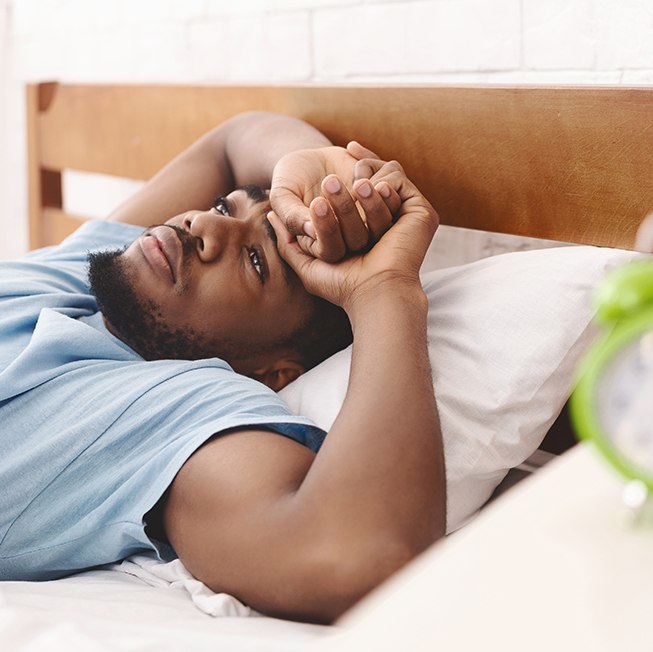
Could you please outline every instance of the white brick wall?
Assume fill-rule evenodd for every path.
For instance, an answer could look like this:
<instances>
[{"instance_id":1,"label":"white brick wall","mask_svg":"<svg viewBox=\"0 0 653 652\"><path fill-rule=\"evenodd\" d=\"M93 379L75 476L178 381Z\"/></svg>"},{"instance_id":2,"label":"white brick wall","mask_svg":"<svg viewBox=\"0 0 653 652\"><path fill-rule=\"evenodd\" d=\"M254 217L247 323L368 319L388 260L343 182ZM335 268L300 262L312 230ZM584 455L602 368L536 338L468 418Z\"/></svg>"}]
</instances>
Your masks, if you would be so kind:
<instances>
[{"instance_id":1,"label":"white brick wall","mask_svg":"<svg viewBox=\"0 0 653 652\"><path fill-rule=\"evenodd\" d=\"M437 1L402 2L379 4L357 4L344 8L332 8L314 12L315 73L317 78L353 78L372 75L381 77L422 74L435 75L445 72L491 71L520 69L521 52L521 25L519 0L441 0Z\"/></svg>"},{"instance_id":2,"label":"white brick wall","mask_svg":"<svg viewBox=\"0 0 653 652\"><path fill-rule=\"evenodd\" d=\"M0 0L0 137L0 232L0 259L21 254L26 248L26 209L23 89L25 82L48 79L71 81L146 81L393 82L595 84L653 84L653 1L641 0L241 0Z\"/></svg>"}]
</instances>

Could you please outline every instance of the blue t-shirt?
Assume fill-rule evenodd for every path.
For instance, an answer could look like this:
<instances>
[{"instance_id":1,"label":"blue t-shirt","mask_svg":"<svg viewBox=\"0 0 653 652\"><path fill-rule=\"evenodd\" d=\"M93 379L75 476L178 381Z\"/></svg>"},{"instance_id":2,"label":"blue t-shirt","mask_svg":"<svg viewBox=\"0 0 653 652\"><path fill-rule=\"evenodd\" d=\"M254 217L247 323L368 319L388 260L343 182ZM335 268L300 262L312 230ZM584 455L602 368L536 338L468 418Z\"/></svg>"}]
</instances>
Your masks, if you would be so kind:
<instances>
[{"instance_id":1,"label":"blue t-shirt","mask_svg":"<svg viewBox=\"0 0 653 652\"><path fill-rule=\"evenodd\" d=\"M308 420L294 416L271 390L255 381L237 374L219 358L196 361L161 360L147 362L106 329L87 281L87 251L121 248L137 238L143 229L118 223L88 222L59 246L32 252L21 261L0 263L0 579L52 579L83 569L119 560L133 553L154 550L165 557L167 548L148 539L142 518L156 504L188 457L213 435L232 428L260 427L288 436L317 451L325 435Z\"/></svg>"}]
</instances>

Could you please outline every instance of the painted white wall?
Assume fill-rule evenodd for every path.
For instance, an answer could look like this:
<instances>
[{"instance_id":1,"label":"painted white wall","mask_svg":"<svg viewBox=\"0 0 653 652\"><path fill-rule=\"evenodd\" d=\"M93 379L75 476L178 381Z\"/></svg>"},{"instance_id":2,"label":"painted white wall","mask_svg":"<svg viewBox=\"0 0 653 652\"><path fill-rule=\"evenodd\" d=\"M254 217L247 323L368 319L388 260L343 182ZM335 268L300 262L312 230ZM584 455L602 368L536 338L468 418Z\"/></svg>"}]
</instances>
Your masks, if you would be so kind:
<instances>
[{"instance_id":1,"label":"painted white wall","mask_svg":"<svg viewBox=\"0 0 653 652\"><path fill-rule=\"evenodd\" d=\"M0 89L2 93L0 167L3 184L0 188L0 258L17 256L27 248L26 210L24 84L30 81L53 80L99 82L393 82L596 84L653 84L653 3L649 0L326 0L115 0L0 0Z\"/></svg>"},{"instance_id":2,"label":"painted white wall","mask_svg":"<svg viewBox=\"0 0 653 652\"><path fill-rule=\"evenodd\" d=\"M9 33L8 8L6 0L0 0L0 260L6 252L13 251L6 243L12 238L11 231L11 223L8 214L5 221L5 214L9 209L9 140L10 142L7 120L8 115L7 108L9 97L8 81L9 69L8 59L9 55ZM24 215L21 215L21 223L25 221ZM22 233L20 239L22 244Z\"/></svg>"}]
</instances>

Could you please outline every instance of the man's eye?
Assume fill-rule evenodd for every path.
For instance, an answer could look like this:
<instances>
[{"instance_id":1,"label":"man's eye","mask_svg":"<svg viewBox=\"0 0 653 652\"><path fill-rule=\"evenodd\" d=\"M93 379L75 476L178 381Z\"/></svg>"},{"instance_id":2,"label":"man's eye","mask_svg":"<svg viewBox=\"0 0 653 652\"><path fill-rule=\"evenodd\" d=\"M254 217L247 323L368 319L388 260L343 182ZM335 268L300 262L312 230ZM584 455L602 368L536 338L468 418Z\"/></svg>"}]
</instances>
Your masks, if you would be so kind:
<instances>
[{"instance_id":1,"label":"man's eye","mask_svg":"<svg viewBox=\"0 0 653 652\"><path fill-rule=\"evenodd\" d=\"M252 264L261 281L264 282L265 276L264 267L260 255L256 249L249 249L249 257Z\"/></svg>"},{"instance_id":2,"label":"man's eye","mask_svg":"<svg viewBox=\"0 0 653 652\"><path fill-rule=\"evenodd\" d=\"M213 202L213 207L218 213L226 216L230 216L229 207L227 201L224 197L216 197Z\"/></svg>"}]
</instances>

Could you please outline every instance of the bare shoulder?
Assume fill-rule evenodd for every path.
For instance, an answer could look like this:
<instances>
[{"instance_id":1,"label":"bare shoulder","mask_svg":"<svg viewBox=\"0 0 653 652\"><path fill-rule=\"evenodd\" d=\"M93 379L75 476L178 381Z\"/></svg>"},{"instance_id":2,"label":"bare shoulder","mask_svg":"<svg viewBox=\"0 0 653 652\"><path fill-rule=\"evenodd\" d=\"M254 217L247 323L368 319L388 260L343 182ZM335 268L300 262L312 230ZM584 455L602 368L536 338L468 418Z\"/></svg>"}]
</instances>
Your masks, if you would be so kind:
<instances>
[{"instance_id":1,"label":"bare shoulder","mask_svg":"<svg viewBox=\"0 0 653 652\"><path fill-rule=\"evenodd\" d=\"M191 573L216 591L230 592L260 610L276 611L272 598L284 574L301 572L302 562L296 554L308 532L302 533L301 518L297 518L294 497L315 457L313 452L291 439L268 431L236 431L213 438L193 454L180 470L170 488L163 509L163 522L167 537L182 561Z\"/></svg>"},{"instance_id":2,"label":"bare shoulder","mask_svg":"<svg viewBox=\"0 0 653 652\"><path fill-rule=\"evenodd\" d=\"M180 509L183 501L191 502L186 507L195 509L204 502L214 510L222 505L232 510L258 501L276 498L277 493L295 490L304 478L315 456L308 448L289 438L269 431L259 430L239 430L217 436L197 450L187 461L177 475L171 487L166 513L166 523L171 525L170 516Z\"/></svg>"}]
</instances>

